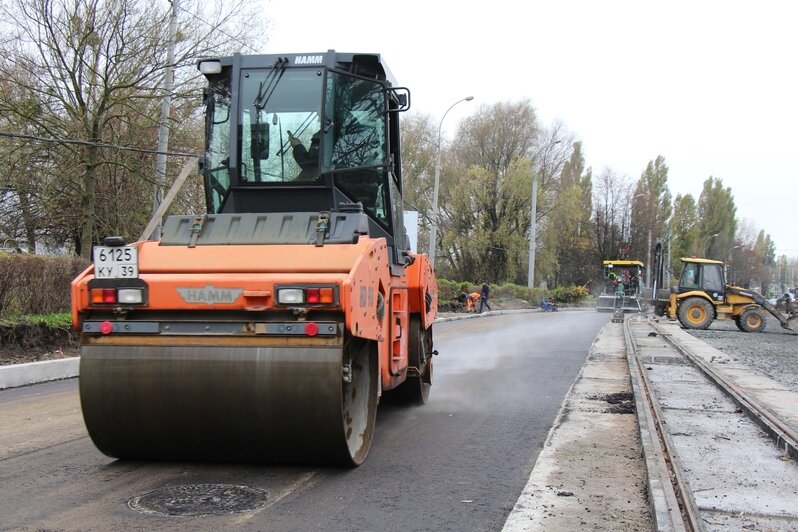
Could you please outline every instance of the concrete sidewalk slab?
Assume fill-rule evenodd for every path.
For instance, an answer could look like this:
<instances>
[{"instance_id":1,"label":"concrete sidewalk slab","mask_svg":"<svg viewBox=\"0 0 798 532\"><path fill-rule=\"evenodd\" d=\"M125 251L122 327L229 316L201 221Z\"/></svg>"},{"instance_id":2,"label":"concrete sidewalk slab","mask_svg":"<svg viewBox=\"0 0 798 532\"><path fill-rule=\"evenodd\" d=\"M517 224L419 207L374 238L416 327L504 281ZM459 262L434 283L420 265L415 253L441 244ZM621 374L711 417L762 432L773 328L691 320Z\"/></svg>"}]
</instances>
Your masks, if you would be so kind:
<instances>
[{"instance_id":1,"label":"concrete sidewalk slab","mask_svg":"<svg viewBox=\"0 0 798 532\"><path fill-rule=\"evenodd\" d=\"M760 405L774 413L780 419L786 422L794 431L798 431L798 394L761 372L737 361L731 356L713 347L683 330L677 324L658 322L659 327L679 343L691 351L694 355L735 386L744 391Z\"/></svg>"}]
</instances>

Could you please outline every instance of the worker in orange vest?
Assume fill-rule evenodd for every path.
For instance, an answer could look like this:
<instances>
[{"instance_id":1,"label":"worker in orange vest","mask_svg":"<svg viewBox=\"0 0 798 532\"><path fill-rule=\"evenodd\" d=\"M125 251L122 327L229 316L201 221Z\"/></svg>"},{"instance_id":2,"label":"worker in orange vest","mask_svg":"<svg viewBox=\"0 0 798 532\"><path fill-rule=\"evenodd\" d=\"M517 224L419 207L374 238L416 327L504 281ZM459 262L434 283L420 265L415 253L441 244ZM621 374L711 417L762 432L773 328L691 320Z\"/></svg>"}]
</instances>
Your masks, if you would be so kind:
<instances>
[{"instance_id":1,"label":"worker in orange vest","mask_svg":"<svg viewBox=\"0 0 798 532\"><path fill-rule=\"evenodd\" d=\"M476 292L473 292L467 295L467 312L476 312L476 304L480 298L480 294Z\"/></svg>"}]
</instances>

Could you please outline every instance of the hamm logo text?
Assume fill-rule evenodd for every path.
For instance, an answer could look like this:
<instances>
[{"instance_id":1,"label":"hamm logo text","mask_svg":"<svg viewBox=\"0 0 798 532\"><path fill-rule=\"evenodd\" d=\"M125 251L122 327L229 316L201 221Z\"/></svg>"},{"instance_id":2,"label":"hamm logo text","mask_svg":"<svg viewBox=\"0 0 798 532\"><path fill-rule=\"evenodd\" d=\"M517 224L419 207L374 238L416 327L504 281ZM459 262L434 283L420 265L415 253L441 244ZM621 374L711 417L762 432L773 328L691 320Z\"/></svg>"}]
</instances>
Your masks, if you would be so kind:
<instances>
[{"instance_id":1,"label":"hamm logo text","mask_svg":"<svg viewBox=\"0 0 798 532\"><path fill-rule=\"evenodd\" d=\"M208 285L203 288L177 288L177 291L186 303L204 303L210 305L221 303L222 304L230 304L235 302L243 291L243 289L237 288L218 288Z\"/></svg>"}]
</instances>

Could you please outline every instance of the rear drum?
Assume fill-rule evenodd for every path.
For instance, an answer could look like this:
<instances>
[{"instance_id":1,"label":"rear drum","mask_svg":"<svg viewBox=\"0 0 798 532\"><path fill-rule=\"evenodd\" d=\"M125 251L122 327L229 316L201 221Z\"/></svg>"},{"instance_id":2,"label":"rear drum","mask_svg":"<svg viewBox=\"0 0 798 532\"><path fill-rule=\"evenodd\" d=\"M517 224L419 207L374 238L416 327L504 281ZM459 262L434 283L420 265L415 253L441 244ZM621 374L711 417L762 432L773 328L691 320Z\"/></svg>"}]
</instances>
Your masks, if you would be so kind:
<instances>
[{"instance_id":1,"label":"rear drum","mask_svg":"<svg viewBox=\"0 0 798 532\"><path fill-rule=\"evenodd\" d=\"M365 459L372 439L378 398L376 348L373 342L353 339L344 346L281 347L155 346L86 345L82 347L79 384L82 409L88 431L96 446L106 455L124 459L151 460L317 463L358 465Z\"/></svg>"}]
</instances>

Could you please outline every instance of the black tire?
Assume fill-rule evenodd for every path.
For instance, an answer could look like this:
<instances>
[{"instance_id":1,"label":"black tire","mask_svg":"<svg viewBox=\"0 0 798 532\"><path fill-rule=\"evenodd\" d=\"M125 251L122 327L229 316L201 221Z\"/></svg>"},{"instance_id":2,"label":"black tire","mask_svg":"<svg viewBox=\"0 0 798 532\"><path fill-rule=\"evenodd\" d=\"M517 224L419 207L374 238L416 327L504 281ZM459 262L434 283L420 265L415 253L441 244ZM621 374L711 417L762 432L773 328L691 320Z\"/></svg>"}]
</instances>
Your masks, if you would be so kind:
<instances>
[{"instance_id":1,"label":"black tire","mask_svg":"<svg viewBox=\"0 0 798 532\"><path fill-rule=\"evenodd\" d=\"M699 329L703 330L708 328L714 318L714 308L710 302L700 297L690 297L679 303L677 312L679 321L684 328L691 329Z\"/></svg>"},{"instance_id":2,"label":"black tire","mask_svg":"<svg viewBox=\"0 0 798 532\"><path fill-rule=\"evenodd\" d=\"M422 329L419 315L412 315L410 321L410 331L408 341L408 375L404 383L395 390L397 396L402 402L415 405L424 405L428 400L431 388L433 368L432 361L432 328Z\"/></svg>"},{"instance_id":3,"label":"black tire","mask_svg":"<svg viewBox=\"0 0 798 532\"><path fill-rule=\"evenodd\" d=\"M766 322L765 315L758 309L749 309L743 312L739 319L738 327L743 331L748 332L762 332L765 328Z\"/></svg>"},{"instance_id":4,"label":"black tire","mask_svg":"<svg viewBox=\"0 0 798 532\"><path fill-rule=\"evenodd\" d=\"M377 391L379 375L377 357L377 344L373 341L353 341L347 343L344 360L349 362L351 370L350 382L342 381L342 418L344 422L342 433L345 437L347 452L340 456L340 465L355 466L362 464L368 454L373 436L379 399Z\"/></svg>"}]
</instances>

